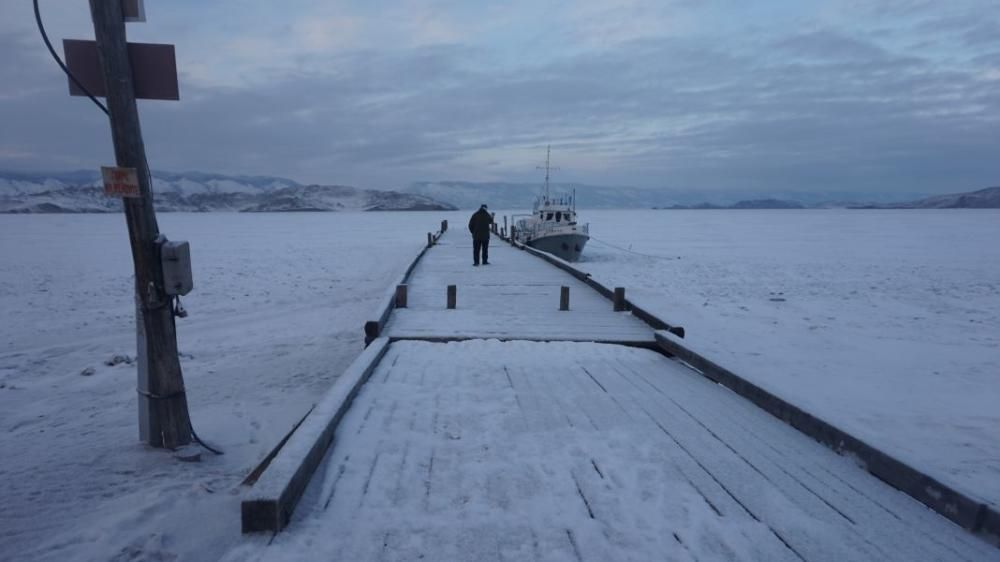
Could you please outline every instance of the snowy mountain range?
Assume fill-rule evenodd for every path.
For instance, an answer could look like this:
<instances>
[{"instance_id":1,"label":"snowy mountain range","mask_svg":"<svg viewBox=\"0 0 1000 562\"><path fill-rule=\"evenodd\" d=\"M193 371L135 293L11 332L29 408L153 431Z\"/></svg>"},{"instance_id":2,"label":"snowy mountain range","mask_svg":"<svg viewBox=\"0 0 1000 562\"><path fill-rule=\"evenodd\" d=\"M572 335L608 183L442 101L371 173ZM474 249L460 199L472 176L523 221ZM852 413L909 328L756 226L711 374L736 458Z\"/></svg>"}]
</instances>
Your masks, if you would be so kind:
<instances>
[{"instance_id":1,"label":"snowy mountain range","mask_svg":"<svg viewBox=\"0 0 1000 562\"><path fill-rule=\"evenodd\" d=\"M944 209L967 208L1000 208L1000 185L976 191L935 196L909 202L891 205L868 205L858 208L922 209Z\"/></svg>"},{"instance_id":2,"label":"snowy mountain range","mask_svg":"<svg viewBox=\"0 0 1000 562\"><path fill-rule=\"evenodd\" d=\"M925 196L925 193L887 193L863 194L856 192L824 191L800 191L776 190L757 192L737 190L652 189L616 186L600 186L572 183L552 183L552 193L576 193L579 207L591 209L610 208L763 208L845 207L862 204L889 204ZM485 202L492 208L511 209L529 208L542 189L538 184L525 183L444 181L430 182L414 182L400 191L417 194L448 202L462 209L473 209Z\"/></svg>"},{"instance_id":3,"label":"snowy mountain range","mask_svg":"<svg viewBox=\"0 0 1000 562\"><path fill-rule=\"evenodd\" d=\"M236 176L196 172L174 173L154 171L154 200L158 210L196 212L215 211L264 212L362 210L430 210L473 209L485 202L495 209L528 209L541 190L539 185L532 183L476 182L455 181L416 182L394 191L383 191L336 185L305 185L286 178L266 176ZM760 193L732 190L688 190L601 186L570 183L552 184L553 193L576 193L580 208L769 209L810 208L1000 208L1000 186L973 192L927 197L923 194L901 193L860 194L855 192L809 191L777 191ZM0 213L49 213L116 212L122 208L118 200L103 196L98 172L89 171L32 174L0 171Z\"/></svg>"},{"instance_id":4,"label":"snowy mountain range","mask_svg":"<svg viewBox=\"0 0 1000 562\"><path fill-rule=\"evenodd\" d=\"M267 212L307 211L452 210L451 205L417 194L372 190L336 185L305 185L283 178L260 176L231 176L196 172L180 173L153 172L154 202L158 211L205 212L210 211ZM34 174L0 172L0 213L96 213L121 211L121 204L117 199L104 196L100 178L97 172L81 171L64 173Z\"/></svg>"}]
</instances>

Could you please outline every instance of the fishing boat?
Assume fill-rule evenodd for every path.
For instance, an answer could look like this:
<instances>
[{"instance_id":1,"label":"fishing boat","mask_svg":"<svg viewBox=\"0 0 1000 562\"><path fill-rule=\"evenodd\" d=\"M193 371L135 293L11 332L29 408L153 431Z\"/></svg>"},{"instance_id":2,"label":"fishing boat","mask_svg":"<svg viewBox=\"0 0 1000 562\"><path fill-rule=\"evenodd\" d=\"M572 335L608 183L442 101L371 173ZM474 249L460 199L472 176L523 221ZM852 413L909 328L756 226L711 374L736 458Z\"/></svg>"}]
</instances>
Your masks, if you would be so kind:
<instances>
[{"instance_id":1,"label":"fishing boat","mask_svg":"<svg viewBox=\"0 0 1000 562\"><path fill-rule=\"evenodd\" d=\"M532 214L513 215L515 229L512 233L517 241L542 251L550 253L566 261L573 262L578 260L589 238L589 224L579 224L577 218L575 189L572 194L561 194L551 195L550 190L550 159L551 151L549 146L547 152L543 192L535 199Z\"/></svg>"}]
</instances>

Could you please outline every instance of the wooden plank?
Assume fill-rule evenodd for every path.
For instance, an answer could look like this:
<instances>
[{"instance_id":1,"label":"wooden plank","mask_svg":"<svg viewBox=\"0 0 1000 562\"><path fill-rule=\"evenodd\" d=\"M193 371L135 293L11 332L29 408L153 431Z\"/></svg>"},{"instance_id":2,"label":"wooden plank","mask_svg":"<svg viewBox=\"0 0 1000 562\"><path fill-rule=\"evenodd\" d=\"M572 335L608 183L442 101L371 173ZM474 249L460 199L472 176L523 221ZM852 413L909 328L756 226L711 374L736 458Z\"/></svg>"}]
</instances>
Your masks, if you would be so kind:
<instances>
[{"instance_id":1,"label":"wooden plank","mask_svg":"<svg viewBox=\"0 0 1000 562\"><path fill-rule=\"evenodd\" d=\"M540 251L515 241L508 239L512 245L526 252L538 257L570 274L609 300L614 300L614 291L593 279L589 273L584 272L574 265L548 253ZM640 307L630 299L624 299L624 309L632 312L632 314L647 324L655 330L667 330L679 337L685 337L685 329L680 326L671 325L654 314Z\"/></svg>"},{"instance_id":2,"label":"wooden plank","mask_svg":"<svg viewBox=\"0 0 1000 562\"><path fill-rule=\"evenodd\" d=\"M640 374L639 379L663 399L678 403L735 451L749 459L771 478L789 487L805 489L839 514L854 521L856 531L878 543L870 536L888 533L899 536L916 535L930 535L932 539L907 555L905 549L898 553L914 559L964 559L947 538L935 534L941 525L942 517L928 509L913 509L916 500L891 488L865 471L831 471L827 460L812 453L819 443L811 439L787 440L788 425L781 423L746 423L749 417L771 416L753 403L733 392L721 392L710 404L697 400L705 385L716 387L717 383L704 376L682 376L671 372L664 376L653 377ZM842 465L853 465L857 460L852 457L840 459ZM879 514L892 512L898 516L883 520Z\"/></svg>"},{"instance_id":3,"label":"wooden plank","mask_svg":"<svg viewBox=\"0 0 1000 562\"><path fill-rule=\"evenodd\" d=\"M443 343L469 341L488 339L503 342L523 341L528 342L582 342L579 337L554 337L550 336L530 337L519 335L515 337L507 337L501 336L486 338L479 336L466 336L456 335L452 336L430 335L399 335L388 338L393 343L400 341L416 341L432 343ZM589 343L616 345L659 351L656 342L641 340L584 340Z\"/></svg>"},{"instance_id":4,"label":"wooden plank","mask_svg":"<svg viewBox=\"0 0 1000 562\"><path fill-rule=\"evenodd\" d=\"M385 336L398 337L413 335L433 335L515 339L519 337L530 339L577 339L583 341L598 341L634 340L654 341L653 332L639 322L629 323L615 323L610 308L600 313L576 310L561 312L555 309L550 299L548 307L540 313L522 313L516 309L491 311L465 308L465 305L454 310L443 309L417 311L412 307L396 310Z\"/></svg>"},{"instance_id":5,"label":"wooden plank","mask_svg":"<svg viewBox=\"0 0 1000 562\"><path fill-rule=\"evenodd\" d=\"M346 370L288 440L257 481L251 492L241 505L242 529L244 533L269 531L280 532L287 524L312 475L323 459L332 442L337 425L348 409L352 400L378 364L388 348L389 342L387 338L379 338L373 342Z\"/></svg>"},{"instance_id":6,"label":"wooden plank","mask_svg":"<svg viewBox=\"0 0 1000 562\"><path fill-rule=\"evenodd\" d=\"M380 306L376 315L377 320L371 320L366 322L364 326L364 331L365 335L364 342L367 347L374 339L380 336L383 329L388 321L396 303L397 291L395 288L391 288L387 297L383 300L383 304ZM409 264L396 286L405 285L412 272L426 252L429 246L423 246ZM443 233L447 228L447 221L442 221L442 226L443 230L432 236L435 242Z\"/></svg>"},{"instance_id":7,"label":"wooden plank","mask_svg":"<svg viewBox=\"0 0 1000 562\"><path fill-rule=\"evenodd\" d=\"M315 408L314 403L299 420L278 443L244 479L241 484L247 486L253 486L280 451L288 440L295 432Z\"/></svg>"},{"instance_id":8,"label":"wooden plank","mask_svg":"<svg viewBox=\"0 0 1000 562\"><path fill-rule=\"evenodd\" d=\"M680 364L650 351L587 343L545 343L472 340L445 344L406 341L392 344L391 355L380 363L337 428L337 444L310 496L317 500L300 527L268 547L268 557L282 560L307 550L316 559L577 559L590 560L649 559L673 553L683 558L686 544L700 560L737 556L747 560L930 559L987 560L996 556L989 546L884 485L824 447ZM747 431L758 431L782 456L774 456Z\"/></svg>"},{"instance_id":9,"label":"wooden plank","mask_svg":"<svg viewBox=\"0 0 1000 562\"><path fill-rule=\"evenodd\" d=\"M979 502L885 452L788 402L679 343L670 332L656 332L657 343L666 353L683 361L711 380L728 388L784 422L841 454L849 453L863 461L866 470L888 484L914 498L953 522L995 544L1000 544L1000 530L997 511L990 506Z\"/></svg>"}]
</instances>

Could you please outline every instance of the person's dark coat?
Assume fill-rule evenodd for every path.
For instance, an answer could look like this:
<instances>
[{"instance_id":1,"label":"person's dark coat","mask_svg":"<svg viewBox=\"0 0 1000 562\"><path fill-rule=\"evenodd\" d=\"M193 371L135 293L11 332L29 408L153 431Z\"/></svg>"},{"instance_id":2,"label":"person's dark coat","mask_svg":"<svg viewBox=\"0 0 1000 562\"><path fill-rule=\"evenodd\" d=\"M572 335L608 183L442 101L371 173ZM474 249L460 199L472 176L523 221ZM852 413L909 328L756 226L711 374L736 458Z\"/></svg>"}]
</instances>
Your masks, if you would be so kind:
<instances>
[{"instance_id":1,"label":"person's dark coat","mask_svg":"<svg viewBox=\"0 0 1000 562\"><path fill-rule=\"evenodd\" d=\"M481 208L471 216L469 223L469 230L474 240L488 240L490 237L490 228L493 223L493 219L490 213L485 208Z\"/></svg>"}]
</instances>

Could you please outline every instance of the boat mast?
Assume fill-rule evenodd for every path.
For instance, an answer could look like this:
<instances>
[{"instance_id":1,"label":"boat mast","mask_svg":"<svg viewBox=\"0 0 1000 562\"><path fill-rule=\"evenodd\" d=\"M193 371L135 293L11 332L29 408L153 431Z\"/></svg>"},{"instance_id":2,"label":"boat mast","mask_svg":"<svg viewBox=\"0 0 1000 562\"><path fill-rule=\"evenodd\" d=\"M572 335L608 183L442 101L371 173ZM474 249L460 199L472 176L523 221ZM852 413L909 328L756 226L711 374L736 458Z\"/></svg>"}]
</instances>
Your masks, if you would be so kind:
<instances>
[{"instance_id":1,"label":"boat mast","mask_svg":"<svg viewBox=\"0 0 1000 562\"><path fill-rule=\"evenodd\" d=\"M545 170L544 199L545 205L549 204L550 195L549 191L550 169L559 169L557 168L550 168L550 161L551 145L547 145L547 152ZM537 167L536 169L541 169L541 167Z\"/></svg>"},{"instance_id":2,"label":"boat mast","mask_svg":"<svg viewBox=\"0 0 1000 562\"><path fill-rule=\"evenodd\" d=\"M545 197L547 202L549 199L549 189L550 167L550 156L551 146L547 144L546 170L545 181Z\"/></svg>"}]
</instances>

